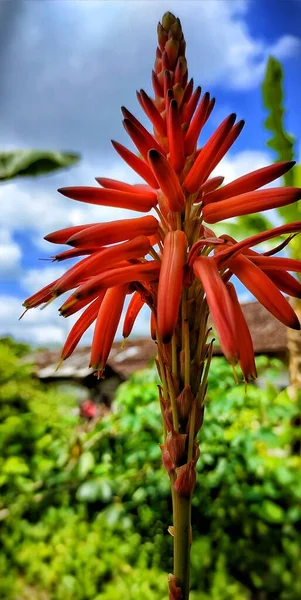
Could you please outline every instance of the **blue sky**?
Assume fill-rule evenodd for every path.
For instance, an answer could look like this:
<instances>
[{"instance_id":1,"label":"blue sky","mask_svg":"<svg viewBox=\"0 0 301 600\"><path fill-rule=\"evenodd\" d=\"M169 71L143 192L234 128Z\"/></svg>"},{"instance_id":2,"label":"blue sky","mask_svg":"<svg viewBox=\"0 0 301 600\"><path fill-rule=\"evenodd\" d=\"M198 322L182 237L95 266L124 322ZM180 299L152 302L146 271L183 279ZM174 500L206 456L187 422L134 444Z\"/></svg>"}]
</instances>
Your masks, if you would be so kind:
<instances>
[{"instance_id":1,"label":"blue sky","mask_svg":"<svg viewBox=\"0 0 301 600\"><path fill-rule=\"evenodd\" d=\"M128 212L83 205L64 198L55 192L58 187L72 185L93 185L95 176L108 176L135 182L135 176L114 153L109 140L114 138L130 147L121 123L120 105L125 105L141 119L142 115L134 92L142 87L150 93L150 76L156 44L156 24L166 10L170 10L180 17L187 43L187 53L190 76L218 99L205 133L207 137L230 111L247 120L245 129L219 172L229 180L248 171L265 165L273 159L265 146L267 135L261 127L265 116L261 100L260 87L267 58L271 53L281 60L285 68L286 122L288 129L300 139L301 55L301 2L297 0L215 0L155 1L66 0L20 1L0 3L0 63L1 77L0 116L0 149L7 150L13 148L50 148L80 152L83 157L78 167L54 175L28 180L20 179L0 187L1 204L0 243L1 259L0 332L41 344L62 343L70 324L58 316L54 304L45 311L32 311L19 323L20 306L23 299L59 275L65 267L38 260L53 254L53 248L42 239L46 232L72 224L113 219L128 216ZM137 334L148 334L148 317L146 312L141 314L136 330Z\"/></svg>"}]
</instances>

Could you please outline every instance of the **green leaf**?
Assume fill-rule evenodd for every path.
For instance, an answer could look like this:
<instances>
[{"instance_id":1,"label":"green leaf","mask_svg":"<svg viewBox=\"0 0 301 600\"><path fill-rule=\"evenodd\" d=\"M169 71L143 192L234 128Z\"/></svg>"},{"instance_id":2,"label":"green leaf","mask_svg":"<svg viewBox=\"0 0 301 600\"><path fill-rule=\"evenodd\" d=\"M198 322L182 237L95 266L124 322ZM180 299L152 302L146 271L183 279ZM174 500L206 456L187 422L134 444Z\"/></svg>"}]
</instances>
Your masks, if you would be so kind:
<instances>
[{"instance_id":1,"label":"green leaf","mask_svg":"<svg viewBox=\"0 0 301 600\"><path fill-rule=\"evenodd\" d=\"M264 500L260 508L259 513L262 519L271 523L281 523L284 518L284 512L282 508L277 504L269 500Z\"/></svg>"},{"instance_id":2,"label":"green leaf","mask_svg":"<svg viewBox=\"0 0 301 600\"><path fill-rule=\"evenodd\" d=\"M0 180L8 180L20 176L35 176L49 173L59 169L71 166L77 163L80 159L80 155L75 153L68 153L43 150L17 150L19 151L4 152L0 152Z\"/></svg>"},{"instance_id":3,"label":"green leaf","mask_svg":"<svg viewBox=\"0 0 301 600\"><path fill-rule=\"evenodd\" d=\"M95 465L95 461L94 456L91 451L88 451L81 454L78 464L78 475L80 479L84 479L89 472L93 469Z\"/></svg>"},{"instance_id":4,"label":"green leaf","mask_svg":"<svg viewBox=\"0 0 301 600\"><path fill-rule=\"evenodd\" d=\"M294 147L295 139L292 135L288 134L285 130L283 119L285 111L283 104L283 71L280 62L271 56L268 61L264 80L262 84L262 92L264 105L268 112L268 116L265 121L265 128L272 132L272 136L266 144L275 151L279 160L284 161L291 161L294 157ZM284 181L286 186L292 186L294 177L292 170L284 175Z\"/></svg>"}]
</instances>

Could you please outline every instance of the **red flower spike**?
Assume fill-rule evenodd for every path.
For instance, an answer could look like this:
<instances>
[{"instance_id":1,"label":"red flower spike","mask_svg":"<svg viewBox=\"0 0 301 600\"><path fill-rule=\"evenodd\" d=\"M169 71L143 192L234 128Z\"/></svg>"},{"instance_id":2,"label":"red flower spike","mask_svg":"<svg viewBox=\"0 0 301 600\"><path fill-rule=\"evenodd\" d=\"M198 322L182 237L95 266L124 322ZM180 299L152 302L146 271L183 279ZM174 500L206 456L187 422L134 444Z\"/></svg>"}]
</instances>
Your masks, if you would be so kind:
<instances>
[{"instance_id":1,"label":"red flower spike","mask_svg":"<svg viewBox=\"0 0 301 600\"><path fill-rule=\"evenodd\" d=\"M84 308L91 302L99 295L97 291L93 293L82 300L74 301L74 294L70 295L67 299L59 309L60 316L62 316L66 318L74 314L80 310ZM103 292L100 293L103 294Z\"/></svg>"},{"instance_id":2,"label":"red flower spike","mask_svg":"<svg viewBox=\"0 0 301 600\"><path fill-rule=\"evenodd\" d=\"M169 70L164 70L163 73L163 80L164 94L165 102L167 101L167 97L168 91L172 89L172 81L171 74Z\"/></svg>"},{"instance_id":3,"label":"red flower spike","mask_svg":"<svg viewBox=\"0 0 301 600\"><path fill-rule=\"evenodd\" d=\"M157 75L153 70L152 72L152 83L154 91L156 97L163 98L164 94L164 90L159 81Z\"/></svg>"},{"instance_id":4,"label":"red flower spike","mask_svg":"<svg viewBox=\"0 0 301 600\"><path fill-rule=\"evenodd\" d=\"M104 188L118 190L123 192L140 194L147 192L152 192L152 187L142 184L138 185L134 185L128 184L118 180L108 178L96 177L96 181Z\"/></svg>"},{"instance_id":5,"label":"red flower spike","mask_svg":"<svg viewBox=\"0 0 301 600\"><path fill-rule=\"evenodd\" d=\"M178 60L175 71L174 80L174 82L182 87L186 87L184 86L183 85L183 80L185 75L187 71L187 62L185 58L181 56Z\"/></svg>"},{"instance_id":6,"label":"red flower spike","mask_svg":"<svg viewBox=\"0 0 301 600\"><path fill-rule=\"evenodd\" d=\"M155 105L149 96L141 88L140 95L142 106L146 114L152 123L154 127L158 134L162 136L166 136L166 124Z\"/></svg>"},{"instance_id":7,"label":"red flower spike","mask_svg":"<svg viewBox=\"0 0 301 600\"><path fill-rule=\"evenodd\" d=\"M97 371L99 377L101 377L111 349L120 319L125 299L128 289L128 285L122 285L113 288L107 291L101 304L98 314L93 337L90 362L90 366Z\"/></svg>"},{"instance_id":8,"label":"red flower spike","mask_svg":"<svg viewBox=\"0 0 301 600\"><path fill-rule=\"evenodd\" d=\"M73 352L77 346L80 340L85 332L91 325L96 319L100 306L106 292L104 292L99 296L89 305L76 322L70 331L68 336L65 342L61 355L61 359L65 360L70 357Z\"/></svg>"},{"instance_id":9,"label":"red flower spike","mask_svg":"<svg viewBox=\"0 0 301 600\"><path fill-rule=\"evenodd\" d=\"M169 39L165 45L165 50L167 54L169 66L168 68L174 70L174 68L176 64L178 56L179 48L179 41L175 39ZM183 57L181 57L182 59L183 61Z\"/></svg>"},{"instance_id":10,"label":"red flower spike","mask_svg":"<svg viewBox=\"0 0 301 600\"><path fill-rule=\"evenodd\" d=\"M160 187L166 199L170 210L175 212L182 211L184 207L185 199L183 191L176 174L172 167L166 158L156 150L151 150L148 154L148 160L154 174L160 185Z\"/></svg>"},{"instance_id":11,"label":"red flower spike","mask_svg":"<svg viewBox=\"0 0 301 600\"><path fill-rule=\"evenodd\" d=\"M121 261L135 259L146 256L150 248L150 242L146 236L140 236L128 241L106 248L79 262L60 278L54 286L52 291L57 296L75 287L87 278L92 277L99 273L106 271Z\"/></svg>"},{"instance_id":12,"label":"red flower spike","mask_svg":"<svg viewBox=\"0 0 301 600\"><path fill-rule=\"evenodd\" d=\"M162 56L162 68L163 70L167 70L171 69L170 63L169 62L168 55L166 51L163 51Z\"/></svg>"},{"instance_id":13,"label":"red flower spike","mask_svg":"<svg viewBox=\"0 0 301 600\"><path fill-rule=\"evenodd\" d=\"M122 334L124 338L128 338L132 330L137 317L143 306L144 302L141 296L138 292L134 292L131 299L127 309L124 321L123 330Z\"/></svg>"},{"instance_id":14,"label":"red flower spike","mask_svg":"<svg viewBox=\"0 0 301 600\"><path fill-rule=\"evenodd\" d=\"M160 270L160 264L155 261L145 261L147 262L131 265L125 265L121 267L117 267L99 274L91 278L80 286L70 299L70 305L89 296L95 292L98 291L136 281L152 281L158 279Z\"/></svg>"},{"instance_id":15,"label":"red flower spike","mask_svg":"<svg viewBox=\"0 0 301 600\"><path fill-rule=\"evenodd\" d=\"M28 309L37 307L47 302L51 299L53 295L52 290L54 285L57 283L58 279L43 287L43 288L25 300L22 305L23 306Z\"/></svg>"},{"instance_id":16,"label":"red flower spike","mask_svg":"<svg viewBox=\"0 0 301 600\"><path fill-rule=\"evenodd\" d=\"M301 261L299 260L287 258L277 257L271 257L259 255L255 256L253 255L249 257L253 263L266 271L275 269L281 271L301 272Z\"/></svg>"},{"instance_id":17,"label":"red flower spike","mask_svg":"<svg viewBox=\"0 0 301 600\"><path fill-rule=\"evenodd\" d=\"M246 382L256 378L257 374L254 356L254 352L253 343L247 323L243 313L233 284L227 282L226 286L230 295L233 304L235 315L238 337L239 359L239 363Z\"/></svg>"},{"instance_id":18,"label":"red flower spike","mask_svg":"<svg viewBox=\"0 0 301 600\"><path fill-rule=\"evenodd\" d=\"M68 244L77 247L89 247L98 243L100 246L119 242L135 238L139 235L153 235L158 232L159 223L152 215L135 219L126 219L118 221L114 221L105 223L97 224L92 227L90 226L86 229L82 229L77 233L66 240Z\"/></svg>"},{"instance_id":19,"label":"red flower spike","mask_svg":"<svg viewBox=\"0 0 301 600\"><path fill-rule=\"evenodd\" d=\"M160 152L164 152L161 147L151 135L147 131L147 134L141 132L136 125L127 119L124 119L123 124L128 134L131 138L136 147L145 160L147 161L147 155L149 150L155 148Z\"/></svg>"},{"instance_id":20,"label":"red flower spike","mask_svg":"<svg viewBox=\"0 0 301 600\"><path fill-rule=\"evenodd\" d=\"M59 230L50 233L45 236L44 239L52 243L59 244L65 244L70 237L87 228L95 226L95 222L91 224L87 224L72 226Z\"/></svg>"},{"instance_id":21,"label":"red flower spike","mask_svg":"<svg viewBox=\"0 0 301 600\"><path fill-rule=\"evenodd\" d=\"M184 181L184 187L189 193L193 193L197 191L204 181L209 170L210 173L212 163L221 145L222 145L233 126L236 116L235 114L232 114L222 122L215 132L209 139L201 151Z\"/></svg>"},{"instance_id":22,"label":"red flower spike","mask_svg":"<svg viewBox=\"0 0 301 600\"><path fill-rule=\"evenodd\" d=\"M174 99L170 101L170 106L168 114L168 136L170 155L170 162L176 173L180 173L183 168L185 163L184 142L183 134L182 130L179 110L177 101Z\"/></svg>"},{"instance_id":23,"label":"red flower spike","mask_svg":"<svg viewBox=\"0 0 301 600\"><path fill-rule=\"evenodd\" d=\"M173 335L177 322L182 290L182 288L187 240L185 233L181 231L168 232L165 238L164 245L158 291L158 320L157 325L159 334L162 338L163 343L168 343Z\"/></svg>"},{"instance_id":24,"label":"red flower spike","mask_svg":"<svg viewBox=\"0 0 301 600\"><path fill-rule=\"evenodd\" d=\"M283 292L287 294L292 297L301 298L301 285L298 280L293 277L290 273L270 269L266 271L262 266L262 269L279 289Z\"/></svg>"},{"instance_id":25,"label":"red flower spike","mask_svg":"<svg viewBox=\"0 0 301 600\"><path fill-rule=\"evenodd\" d=\"M190 123L190 121L194 113L200 98L202 89L199 85L195 90L186 104L184 104L185 100L184 101L185 95L185 93L182 103L183 108L181 118L182 123Z\"/></svg>"},{"instance_id":26,"label":"red flower spike","mask_svg":"<svg viewBox=\"0 0 301 600\"><path fill-rule=\"evenodd\" d=\"M235 124L228 134L225 140L222 144L210 166L207 171L205 178L207 178L210 174L220 162L225 155L232 146L240 134L245 124L244 119Z\"/></svg>"},{"instance_id":27,"label":"red flower spike","mask_svg":"<svg viewBox=\"0 0 301 600\"><path fill-rule=\"evenodd\" d=\"M185 152L187 156L192 154L196 147L197 142L202 129L205 123L210 99L210 95L207 91L201 101L192 119L185 137Z\"/></svg>"},{"instance_id":28,"label":"red flower spike","mask_svg":"<svg viewBox=\"0 0 301 600\"><path fill-rule=\"evenodd\" d=\"M182 106L184 106L190 99L193 92L194 81L193 78L191 78L185 89L182 100Z\"/></svg>"},{"instance_id":29,"label":"red flower spike","mask_svg":"<svg viewBox=\"0 0 301 600\"><path fill-rule=\"evenodd\" d=\"M201 256L196 258L193 264L193 268L195 275L201 282L206 294L206 298L211 314L213 322L217 331L222 350L229 362L236 362L239 356L239 351L237 341L237 333L235 323L235 314L232 300L231 300L226 287L221 278L214 258Z\"/></svg>"},{"instance_id":30,"label":"red flower spike","mask_svg":"<svg viewBox=\"0 0 301 600\"><path fill-rule=\"evenodd\" d=\"M256 234L236 243L221 251L215 258L220 266L227 259L231 256L235 255L239 252L245 248L249 248L257 245L268 240L276 237L280 235L285 234L296 233L301 231L301 221L291 223L287 224Z\"/></svg>"},{"instance_id":31,"label":"red flower spike","mask_svg":"<svg viewBox=\"0 0 301 600\"><path fill-rule=\"evenodd\" d=\"M278 178L292 168L296 161L288 161L286 162L281 162L256 170L241 177L224 186L220 189L209 195L204 199L204 205L215 202L217 202L255 190L265 185Z\"/></svg>"},{"instance_id":32,"label":"red flower spike","mask_svg":"<svg viewBox=\"0 0 301 600\"><path fill-rule=\"evenodd\" d=\"M93 187L79 186L77 187L73 187L61 188L58 190L62 195L75 200L101 206L110 206L116 208L120 208L138 211L141 212L149 212L157 203L157 195L153 192L134 192L129 193L114 189L109 189Z\"/></svg>"},{"instance_id":33,"label":"red flower spike","mask_svg":"<svg viewBox=\"0 0 301 600\"><path fill-rule=\"evenodd\" d=\"M53 262L60 262L64 260L75 258L80 256L93 254L94 252L98 252L100 251L100 247L90 247L92 248L79 249L75 248L68 250L62 252L52 256L51 259L52 257Z\"/></svg>"},{"instance_id":34,"label":"red flower spike","mask_svg":"<svg viewBox=\"0 0 301 600\"><path fill-rule=\"evenodd\" d=\"M111 142L114 148L125 162L143 179L148 183L151 188L158 189L159 185L147 164L140 158L134 154L125 147L119 143L112 140Z\"/></svg>"},{"instance_id":35,"label":"red flower spike","mask_svg":"<svg viewBox=\"0 0 301 600\"><path fill-rule=\"evenodd\" d=\"M274 208L278 208L295 202L301 198L301 189L290 187L280 187L278 188L272 188L245 193L219 202L207 204L203 210L203 216L205 221L211 224L233 217L260 212Z\"/></svg>"},{"instance_id":36,"label":"red flower spike","mask_svg":"<svg viewBox=\"0 0 301 600\"><path fill-rule=\"evenodd\" d=\"M276 286L263 271L249 260L246 256L240 255L228 261L229 268L266 309L285 325L293 329L300 329L300 324L296 315L288 301L284 298Z\"/></svg>"},{"instance_id":37,"label":"red flower spike","mask_svg":"<svg viewBox=\"0 0 301 600\"><path fill-rule=\"evenodd\" d=\"M202 195L208 194L213 191L217 189L223 183L224 179L224 177L219 176L208 179L200 188L200 191ZM206 197L204 195L203 201L205 205L206 202Z\"/></svg>"}]
</instances>

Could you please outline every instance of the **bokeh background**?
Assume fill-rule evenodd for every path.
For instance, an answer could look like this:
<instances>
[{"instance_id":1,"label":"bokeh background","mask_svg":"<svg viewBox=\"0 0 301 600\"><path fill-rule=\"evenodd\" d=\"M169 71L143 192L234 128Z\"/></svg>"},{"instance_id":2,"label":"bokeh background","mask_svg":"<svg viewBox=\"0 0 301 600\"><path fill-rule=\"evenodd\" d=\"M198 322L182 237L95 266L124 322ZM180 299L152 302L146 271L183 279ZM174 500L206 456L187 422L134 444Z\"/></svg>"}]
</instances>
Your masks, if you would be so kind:
<instances>
[{"instance_id":1,"label":"bokeh background","mask_svg":"<svg viewBox=\"0 0 301 600\"><path fill-rule=\"evenodd\" d=\"M169 481L161 466L160 448L161 432L156 373L140 338L149 334L149 314L142 310L135 326L134 346L125 346L124 357L133 359L133 347L141 348L143 372L122 364L119 353L109 367L106 388L96 386L94 377L79 362L93 333L84 335L82 347L65 378L54 376L54 360L73 322L59 318L55 302L44 311L31 311L19 322L23 299L64 272L63 266L38 260L48 258L54 251L42 237L50 231L71 225L124 218L134 213L79 204L56 193L58 186L93 185L95 175L137 182L137 178L113 151L110 138L130 146L121 123L120 105L124 105L145 123L134 92L141 87L151 93L150 78L156 44L156 24L167 9L180 16L187 42L188 69L195 82L218 99L204 133L205 140L228 113L235 112L247 122L242 134L218 170L228 181L292 152L300 163L301 7L300 0L184 0L166 2L153 0L2 0L0 7L0 197L1 203L0 236L0 531L0 599L6 600L164 600L167 596L166 572L172 571L172 538L166 531L171 522ZM256 385L234 385L232 371L222 357L213 358L208 391L205 424L200 434L199 476L193 505L192 600L298 600L301 596L301 526L300 445L301 375L296 353L301 338L288 354L285 335L267 327L266 319L252 311L257 337L257 365L260 379ZM274 84L277 111L284 104L275 91L284 88L285 131L294 134L295 140L280 133L273 147L265 145L272 135L263 125L267 115L261 86L266 74L270 55L277 73L281 63L285 79ZM15 174L25 155L13 160L11 152L32 149L48 153L40 169L63 165L56 151L72 153L70 168L4 181L6 173ZM262 220L231 223L238 236L267 225ZM298 208L290 208L290 213L270 211L266 216L273 224L297 218ZM241 285L238 289L242 301L252 300ZM288 364L295 377L288 390Z\"/></svg>"}]
</instances>

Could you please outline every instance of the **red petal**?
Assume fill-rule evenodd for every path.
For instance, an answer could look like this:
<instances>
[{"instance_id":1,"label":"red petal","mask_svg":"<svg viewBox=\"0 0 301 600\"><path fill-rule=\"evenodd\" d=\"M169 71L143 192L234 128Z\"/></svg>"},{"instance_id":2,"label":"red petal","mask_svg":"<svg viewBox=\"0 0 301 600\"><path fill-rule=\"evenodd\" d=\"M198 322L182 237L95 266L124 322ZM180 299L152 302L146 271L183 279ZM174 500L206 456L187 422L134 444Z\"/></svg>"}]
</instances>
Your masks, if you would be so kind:
<instances>
[{"instance_id":1,"label":"red petal","mask_svg":"<svg viewBox=\"0 0 301 600\"><path fill-rule=\"evenodd\" d=\"M201 282L204 288L206 295L206 299L209 307L213 322L216 328L222 350L228 360L232 362L238 358L239 352L237 342L237 336L235 322L235 314L233 304L226 287L221 278L214 259L210 257L203 257L199 257L194 261L193 268L195 275Z\"/></svg>"},{"instance_id":2,"label":"red petal","mask_svg":"<svg viewBox=\"0 0 301 600\"><path fill-rule=\"evenodd\" d=\"M212 162L216 156L216 154L220 147L226 139L227 135L233 127L236 115L232 114L224 120L207 142L201 151L184 181L184 186L189 193L195 193L204 182L208 171L210 172Z\"/></svg>"},{"instance_id":3,"label":"red petal","mask_svg":"<svg viewBox=\"0 0 301 600\"><path fill-rule=\"evenodd\" d=\"M166 158L154 149L149 152L148 157L149 163L160 185L160 187L167 201L170 210L175 212L180 211L184 208L185 200L184 194L176 173Z\"/></svg>"},{"instance_id":4,"label":"red petal","mask_svg":"<svg viewBox=\"0 0 301 600\"><path fill-rule=\"evenodd\" d=\"M184 265L186 257L187 239L185 233L181 231L168 232L165 238L159 282L158 291L158 314L157 323L158 331L162 339L163 343L168 343L173 335L177 323L182 291Z\"/></svg>"},{"instance_id":5,"label":"red petal","mask_svg":"<svg viewBox=\"0 0 301 600\"><path fill-rule=\"evenodd\" d=\"M204 205L215 202L220 201L255 190L267 184L281 176L289 170L295 163L295 161L291 161L287 162L281 162L265 167L259 169L245 175L237 179L217 190L213 192L204 199Z\"/></svg>"},{"instance_id":6,"label":"red petal","mask_svg":"<svg viewBox=\"0 0 301 600\"><path fill-rule=\"evenodd\" d=\"M234 309L237 328L237 334L239 353L239 363L244 376L245 381L249 381L249 379L255 379L257 376L254 354L253 344L249 329L236 294L233 284L227 282L226 286L232 300Z\"/></svg>"},{"instance_id":7,"label":"red petal","mask_svg":"<svg viewBox=\"0 0 301 600\"><path fill-rule=\"evenodd\" d=\"M128 338L132 330L137 317L143 306L144 302L141 297L141 296L138 292L134 292L128 306L124 320L123 330L122 334L124 338Z\"/></svg>"},{"instance_id":8,"label":"red petal","mask_svg":"<svg viewBox=\"0 0 301 600\"><path fill-rule=\"evenodd\" d=\"M180 116L177 100L173 99L170 104L168 115L168 136L170 156L170 162L176 173L181 172L185 164L184 143L183 133L181 125Z\"/></svg>"},{"instance_id":9,"label":"red petal","mask_svg":"<svg viewBox=\"0 0 301 600\"><path fill-rule=\"evenodd\" d=\"M145 92L142 88L140 91L142 106L146 114L152 123L154 127L158 134L162 136L166 136L166 124L159 112L154 103L151 99Z\"/></svg>"},{"instance_id":10,"label":"red petal","mask_svg":"<svg viewBox=\"0 0 301 600\"><path fill-rule=\"evenodd\" d=\"M197 142L202 129L205 123L210 99L210 93L206 92L203 97L194 115L187 132L185 138L185 152L188 156L192 154L196 147Z\"/></svg>"},{"instance_id":11,"label":"red petal","mask_svg":"<svg viewBox=\"0 0 301 600\"><path fill-rule=\"evenodd\" d=\"M143 133L133 122L128 119L124 119L123 124L125 129L140 153L147 162L147 155L149 150L156 148L160 152L164 152L151 134L145 130Z\"/></svg>"},{"instance_id":12,"label":"red petal","mask_svg":"<svg viewBox=\"0 0 301 600\"><path fill-rule=\"evenodd\" d=\"M91 353L90 366L94 369L98 371L98 375L101 376L109 355L120 319L126 294L128 290L128 285L122 285L111 289L106 292L103 302L101 304L98 314L93 337Z\"/></svg>"},{"instance_id":13,"label":"red petal","mask_svg":"<svg viewBox=\"0 0 301 600\"><path fill-rule=\"evenodd\" d=\"M119 143L112 140L112 144L114 148L126 163L140 176L149 184L151 188L157 189L159 186L150 169L144 160L143 160L134 154L125 147Z\"/></svg>"},{"instance_id":14,"label":"red petal","mask_svg":"<svg viewBox=\"0 0 301 600\"><path fill-rule=\"evenodd\" d=\"M44 237L45 240L51 242L51 243L62 244L66 243L69 238L75 234L81 231L90 227L94 227L95 223L90 224L86 224L68 227L63 229L52 232L48 234Z\"/></svg>"},{"instance_id":15,"label":"red petal","mask_svg":"<svg viewBox=\"0 0 301 600\"><path fill-rule=\"evenodd\" d=\"M228 265L230 269L240 280L266 309L285 325L294 329L300 329L300 325L297 316L290 305L280 292L276 286L263 271L249 260L246 256L241 255L229 260Z\"/></svg>"},{"instance_id":16,"label":"red petal","mask_svg":"<svg viewBox=\"0 0 301 600\"><path fill-rule=\"evenodd\" d=\"M102 296L97 297L86 309L79 318L74 325L70 331L63 348L61 355L62 359L65 360L72 354L79 342L85 332L95 320L97 316L99 309L101 303L103 299L105 293L103 293Z\"/></svg>"},{"instance_id":17,"label":"red petal","mask_svg":"<svg viewBox=\"0 0 301 600\"><path fill-rule=\"evenodd\" d=\"M138 211L143 212L147 212L157 204L157 195L153 192L141 192L138 194L137 192L131 193L117 190L101 189L95 187L80 186L76 187L72 187L60 188L58 191L63 195L69 198L79 201L102 206L108 206Z\"/></svg>"},{"instance_id":18,"label":"red petal","mask_svg":"<svg viewBox=\"0 0 301 600\"><path fill-rule=\"evenodd\" d=\"M297 201L301 198L301 189L292 187L281 187L254 191L243 194L215 203L208 204L204 207L202 212L204 220L210 224L218 222L232 217L255 213L281 207Z\"/></svg>"},{"instance_id":19,"label":"red petal","mask_svg":"<svg viewBox=\"0 0 301 600\"><path fill-rule=\"evenodd\" d=\"M181 110L181 119L182 123L190 123L190 121L193 115L199 101L201 94L202 89L199 85L195 90L188 102L184 105L185 99L183 98Z\"/></svg>"},{"instance_id":20,"label":"red petal","mask_svg":"<svg viewBox=\"0 0 301 600\"><path fill-rule=\"evenodd\" d=\"M87 247L98 244L103 245L112 244L123 241L128 239L132 239L138 235L153 235L158 232L159 223L152 215L135 219L127 219L105 223L97 224L92 227L80 231L68 239L68 244L77 247Z\"/></svg>"}]
</instances>

